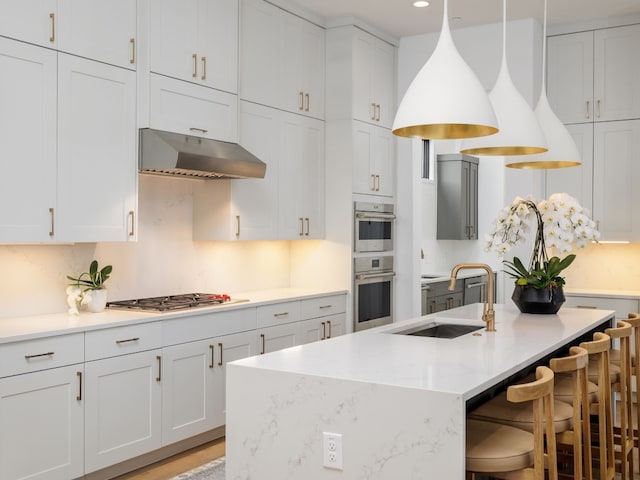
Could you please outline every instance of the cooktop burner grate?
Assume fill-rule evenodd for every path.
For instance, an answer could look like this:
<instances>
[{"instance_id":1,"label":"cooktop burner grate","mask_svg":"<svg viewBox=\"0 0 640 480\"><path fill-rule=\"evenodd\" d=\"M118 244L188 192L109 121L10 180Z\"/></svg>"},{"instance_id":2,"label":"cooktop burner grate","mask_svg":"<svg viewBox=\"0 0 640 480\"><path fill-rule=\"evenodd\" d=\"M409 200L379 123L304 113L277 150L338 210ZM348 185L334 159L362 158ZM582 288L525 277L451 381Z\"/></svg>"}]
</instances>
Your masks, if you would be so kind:
<instances>
[{"instance_id":1,"label":"cooktop burner grate","mask_svg":"<svg viewBox=\"0 0 640 480\"><path fill-rule=\"evenodd\" d=\"M164 311L178 310L244 302L249 300L232 300L230 296L225 294L190 293L184 294L136 299L110 302L106 303L108 308L135 310Z\"/></svg>"}]
</instances>

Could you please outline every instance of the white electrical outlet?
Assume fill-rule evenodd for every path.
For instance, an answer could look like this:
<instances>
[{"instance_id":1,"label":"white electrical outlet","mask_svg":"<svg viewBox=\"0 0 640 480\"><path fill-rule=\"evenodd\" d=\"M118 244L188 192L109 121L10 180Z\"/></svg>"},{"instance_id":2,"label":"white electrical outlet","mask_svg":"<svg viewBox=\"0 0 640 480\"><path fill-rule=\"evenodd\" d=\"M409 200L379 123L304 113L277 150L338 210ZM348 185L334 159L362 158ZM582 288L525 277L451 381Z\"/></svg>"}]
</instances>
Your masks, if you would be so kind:
<instances>
[{"instance_id":1,"label":"white electrical outlet","mask_svg":"<svg viewBox=\"0 0 640 480\"><path fill-rule=\"evenodd\" d=\"M323 432L323 467L341 470L343 469L342 434L336 433Z\"/></svg>"}]
</instances>

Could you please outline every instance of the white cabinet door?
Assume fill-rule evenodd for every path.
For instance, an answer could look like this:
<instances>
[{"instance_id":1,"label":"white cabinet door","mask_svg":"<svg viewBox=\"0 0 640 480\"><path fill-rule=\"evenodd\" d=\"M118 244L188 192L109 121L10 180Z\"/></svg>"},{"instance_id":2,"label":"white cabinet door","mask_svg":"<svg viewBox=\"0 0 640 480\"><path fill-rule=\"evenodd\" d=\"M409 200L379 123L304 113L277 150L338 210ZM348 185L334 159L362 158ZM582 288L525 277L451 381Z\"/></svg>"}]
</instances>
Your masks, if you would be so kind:
<instances>
[{"instance_id":1,"label":"white cabinet door","mask_svg":"<svg viewBox=\"0 0 640 480\"><path fill-rule=\"evenodd\" d=\"M235 93L237 92L237 66L238 0L152 0L150 7L150 68L153 72Z\"/></svg>"},{"instance_id":2,"label":"white cabinet door","mask_svg":"<svg viewBox=\"0 0 640 480\"><path fill-rule=\"evenodd\" d=\"M84 410L81 387L82 364L64 367L0 379L0 417L2 421L0 432L0 478L7 480L29 479L38 480L65 480L81 477L84 473Z\"/></svg>"},{"instance_id":3,"label":"white cabinet door","mask_svg":"<svg viewBox=\"0 0 640 480\"><path fill-rule=\"evenodd\" d=\"M547 94L554 111L563 123L581 123L593 121L594 112L593 107L593 70L594 66L593 53L593 31L548 37L547 82Z\"/></svg>"},{"instance_id":4,"label":"white cabinet door","mask_svg":"<svg viewBox=\"0 0 640 480\"><path fill-rule=\"evenodd\" d=\"M640 240L640 193L637 187L637 180L640 176L640 164L638 160L640 153L640 120L601 122L594 124L594 161L593 184L593 218L597 221L602 240L619 240L636 241Z\"/></svg>"},{"instance_id":5,"label":"white cabinet door","mask_svg":"<svg viewBox=\"0 0 640 480\"><path fill-rule=\"evenodd\" d=\"M136 123L136 95L135 72L64 54L58 54L58 195L54 239L60 241L94 242L99 241L123 241L134 239L137 178Z\"/></svg>"},{"instance_id":6,"label":"white cabinet door","mask_svg":"<svg viewBox=\"0 0 640 480\"><path fill-rule=\"evenodd\" d=\"M162 404L162 441L164 446L204 432L218 426L216 417L220 417L219 408L214 401L217 397L215 390L214 351L214 344L208 340L204 340L164 348L162 352L163 371Z\"/></svg>"},{"instance_id":7,"label":"white cabinet door","mask_svg":"<svg viewBox=\"0 0 640 480\"><path fill-rule=\"evenodd\" d=\"M2 13L0 17L0 35L6 36L38 45L55 48L57 39L56 30L57 0L33 0L29 1L19 0L2 0Z\"/></svg>"},{"instance_id":8,"label":"white cabinet door","mask_svg":"<svg viewBox=\"0 0 640 480\"><path fill-rule=\"evenodd\" d=\"M362 121L381 125L390 128L392 124L395 113L394 103L395 53L393 46L359 29L354 29L353 47L354 51L353 58L353 118Z\"/></svg>"},{"instance_id":9,"label":"white cabinet door","mask_svg":"<svg viewBox=\"0 0 640 480\"><path fill-rule=\"evenodd\" d=\"M242 99L320 119L324 118L325 37L323 29L297 16L291 14L262 0L245 0L242 7L241 18L242 24L240 46L241 53L240 78L240 95Z\"/></svg>"},{"instance_id":10,"label":"white cabinet door","mask_svg":"<svg viewBox=\"0 0 640 480\"><path fill-rule=\"evenodd\" d=\"M161 391L162 381L160 349L89 362L85 363L85 472L89 473L151 451L161 447Z\"/></svg>"},{"instance_id":11,"label":"white cabinet door","mask_svg":"<svg viewBox=\"0 0 640 480\"><path fill-rule=\"evenodd\" d=\"M640 55L638 51L640 44L640 25L626 26L595 31L594 56L594 83L595 121L605 121L640 118Z\"/></svg>"},{"instance_id":12,"label":"white cabinet door","mask_svg":"<svg viewBox=\"0 0 640 480\"><path fill-rule=\"evenodd\" d=\"M581 124L571 124L566 126L577 145L580 154L581 162L580 166L565 168L546 170L546 195L547 199L552 193L567 193L577 199L582 206L592 212L593 210L593 202L592 198L593 192L592 180L593 176L593 123L583 123Z\"/></svg>"},{"instance_id":13,"label":"white cabinet door","mask_svg":"<svg viewBox=\"0 0 640 480\"><path fill-rule=\"evenodd\" d=\"M232 94L159 75L150 74L150 107L149 118L151 128L231 142L236 142L238 137L238 115L237 96Z\"/></svg>"},{"instance_id":14,"label":"white cabinet door","mask_svg":"<svg viewBox=\"0 0 640 480\"><path fill-rule=\"evenodd\" d=\"M279 193L279 234L281 239L299 239L320 238L324 237L324 125L321 121L298 115L283 113L280 134Z\"/></svg>"},{"instance_id":15,"label":"white cabinet door","mask_svg":"<svg viewBox=\"0 0 640 480\"><path fill-rule=\"evenodd\" d=\"M356 193L389 196L393 196L395 189L395 169L393 140L391 132L385 128L354 120L353 135L354 149L353 172L353 192Z\"/></svg>"},{"instance_id":16,"label":"white cabinet door","mask_svg":"<svg viewBox=\"0 0 640 480\"><path fill-rule=\"evenodd\" d=\"M56 207L56 101L57 84L56 71L57 59L54 51L0 37L0 106L0 143L4 152L0 159L0 165L3 173L0 177L0 201L4 207L0 211L0 242L46 242L51 240L52 220L50 210Z\"/></svg>"},{"instance_id":17,"label":"white cabinet door","mask_svg":"<svg viewBox=\"0 0 640 480\"><path fill-rule=\"evenodd\" d=\"M252 331L243 332L219 337L214 339L211 343L215 351L213 365L215 386L214 387L214 397L213 402L215 406L214 417L214 428L226 424L226 367L227 363L249 357L257 354L256 345L256 333L253 329Z\"/></svg>"},{"instance_id":18,"label":"white cabinet door","mask_svg":"<svg viewBox=\"0 0 640 480\"><path fill-rule=\"evenodd\" d=\"M298 326L298 322L295 322L258 329L258 353L263 354L287 348L304 343L302 340L302 331Z\"/></svg>"},{"instance_id":19,"label":"white cabinet door","mask_svg":"<svg viewBox=\"0 0 640 480\"><path fill-rule=\"evenodd\" d=\"M100 0L58 0L57 30L56 34L58 38L57 46L58 50L130 69L136 69L136 23L137 15L135 1L127 0L111 0L107 2Z\"/></svg>"}]
</instances>

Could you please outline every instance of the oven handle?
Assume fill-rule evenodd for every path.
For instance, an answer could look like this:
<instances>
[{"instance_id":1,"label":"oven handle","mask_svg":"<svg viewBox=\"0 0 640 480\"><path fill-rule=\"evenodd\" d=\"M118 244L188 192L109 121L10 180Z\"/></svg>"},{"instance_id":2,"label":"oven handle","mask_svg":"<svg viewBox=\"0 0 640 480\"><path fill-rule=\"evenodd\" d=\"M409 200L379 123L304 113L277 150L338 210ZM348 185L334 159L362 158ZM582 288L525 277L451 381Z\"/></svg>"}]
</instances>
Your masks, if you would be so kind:
<instances>
[{"instance_id":1,"label":"oven handle","mask_svg":"<svg viewBox=\"0 0 640 480\"><path fill-rule=\"evenodd\" d=\"M395 272L384 272L382 273L377 273L367 274L365 273L357 274L356 277L357 280L363 280L377 278L389 277L393 277L396 275Z\"/></svg>"},{"instance_id":2,"label":"oven handle","mask_svg":"<svg viewBox=\"0 0 640 480\"><path fill-rule=\"evenodd\" d=\"M391 220L396 219L396 215L394 214L376 213L372 213L356 212L355 217L361 219L380 219Z\"/></svg>"}]
</instances>

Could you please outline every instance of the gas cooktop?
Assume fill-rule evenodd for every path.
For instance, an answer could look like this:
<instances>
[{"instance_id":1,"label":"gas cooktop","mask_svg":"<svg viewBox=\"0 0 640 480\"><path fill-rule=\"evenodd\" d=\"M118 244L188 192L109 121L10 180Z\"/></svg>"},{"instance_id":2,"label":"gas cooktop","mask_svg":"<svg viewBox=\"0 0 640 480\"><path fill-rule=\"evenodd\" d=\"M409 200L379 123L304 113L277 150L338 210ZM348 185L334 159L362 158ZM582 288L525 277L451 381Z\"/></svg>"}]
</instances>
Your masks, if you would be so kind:
<instances>
[{"instance_id":1,"label":"gas cooktop","mask_svg":"<svg viewBox=\"0 0 640 480\"><path fill-rule=\"evenodd\" d=\"M159 311L158 312L189 309L246 302L249 300L235 299L231 299L230 295L224 294L191 293L185 294L145 298L119 301L109 302L105 305L109 308L131 310Z\"/></svg>"}]
</instances>

